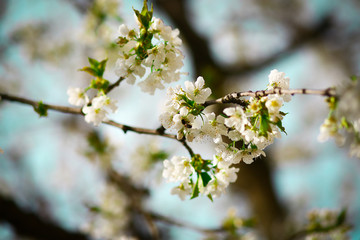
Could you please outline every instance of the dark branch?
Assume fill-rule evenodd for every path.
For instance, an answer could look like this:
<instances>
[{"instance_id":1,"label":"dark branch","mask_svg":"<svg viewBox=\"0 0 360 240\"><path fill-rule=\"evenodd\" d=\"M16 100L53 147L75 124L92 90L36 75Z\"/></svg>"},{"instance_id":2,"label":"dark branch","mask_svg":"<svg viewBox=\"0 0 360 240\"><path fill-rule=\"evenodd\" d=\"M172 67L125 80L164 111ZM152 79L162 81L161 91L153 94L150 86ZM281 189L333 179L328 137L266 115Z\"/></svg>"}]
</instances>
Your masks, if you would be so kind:
<instances>
[{"instance_id":1,"label":"dark branch","mask_svg":"<svg viewBox=\"0 0 360 240\"><path fill-rule=\"evenodd\" d=\"M202 105L206 107L215 104L223 104L227 103L242 104L242 99L239 98L243 97L261 97L273 94L277 94L281 95L288 94L293 95L297 94L304 95L317 95L329 97L336 96L336 93L334 88L328 88L323 90L301 89L291 89L287 90L279 88L273 88L275 89L267 90L263 90L252 92L254 91L239 92L235 92L224 96L224 97L213 100L206 101L206 102Z\"/></svg>"},{"instance_id":2,"label":"dark branch","mask_svg":"<svg viewBox=\"0 0 360 240\"><path fill-rule=\"evenodd\" d=\"M106 89L105 93L109 93L111 91L115 88L119 86L121 82L125 79L124 77L120 77L116 82L112 84Z\"/></svg>"},{"instance_id":3,"label":"dark branch","mask_svg":"<svg viewBox=\"0 0 360 240\"><path fill-rule=\"evenodd\" d=\"M12 225L17 234L24 236L29 236L35 239L44 240L52 239L53 240L85 240L89 238L81 233L68 231L60 227L55 224L40 218L34 213L27 212L21 208L13 201L5 197L0 195L0 221L5 221Z\"/></svg>"},{"instance_id":4,"label":"dark branch","mask_svg":"<svg viewBox=\"0 0 360 240\"><path fill-rule=\"evenodd\" d=\"M331 16L327 16L322 19L319 23L309 29L305 29L301 28L290 41L288 45L283 49L276 53L256 62L252 62L248 64L236 65L225 67L224 66L223 71L226 75L231 76L248 74L262 69L276 62L285 57L309 43L317 40L323 38L332 26Z\"/></svg>"},{"instance_id":5,"label":"dark branch","mask_svg":"<svg viewBox=\"0 0 360 240\"><path fill-rule=\"evenodd\" d=\"M118 123L112 120L104 121L102 123L109 125L122 129L125 134L129 131L135 132L141 134L153 135L160 136L176 140L182 143L187 150L188 150L190 155L193 156L193 150L188 146L186 142L182 140L178 140L175 135L165 133L163 128L154 129L140 128ZM48 104L43 104L44 107L48 109L60 112L73 114L84 115L81 110L81 108L68 107ZM35 101L24 98L6 94L0 93L0 96L2 100L12 101L30 105L34 107L38 107L39 103ZM120 82L121 77L118 81Z\"/></svg>"}]
</instances>

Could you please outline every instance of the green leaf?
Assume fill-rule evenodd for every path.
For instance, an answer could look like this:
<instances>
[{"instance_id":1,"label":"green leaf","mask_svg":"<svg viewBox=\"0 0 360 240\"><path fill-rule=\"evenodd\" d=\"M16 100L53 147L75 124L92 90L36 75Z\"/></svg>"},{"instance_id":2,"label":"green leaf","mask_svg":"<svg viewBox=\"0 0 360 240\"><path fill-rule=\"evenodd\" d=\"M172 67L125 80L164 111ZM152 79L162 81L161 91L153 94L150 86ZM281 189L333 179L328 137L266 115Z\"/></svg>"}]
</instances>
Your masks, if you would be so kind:
<instances>
[{"instance_id":1,"label":"green leaf","mask_svg":"<svg viewBox=\"0 0 360 240\"><path fill-rule=\"evenodd\" d=\"M101 154L105 154L108 151L109 147L108 142L104 139L102 139L98 131L93 131L88 134L87 139L89 145L95 153Z\"/></svg>"},{"instance_id":2,"label":"green leaf","mask_svg":"<svg viewBox=\"0 0 360 240\"><path fill-rule=\"evenodd\" d=\"M346 209L343 209L339 214L336 221L336 225L338 226L344 223L346 219L346 211L347 213Z\"/></svg>"},{"instance_id":3,"label":"green leaf","mask_svg":"<svg viewBox=\"0 0 360 240\"><path fill-rule=\"evenodd\" d=\"M269 123L270 121L268 115L260 115L259 122L260 120L260 124L259 135L262 136L266 137L268 136L268 132L271 132L271 128Z\"/></svg>"},{"instance_id":4,"label":"green leaf","mask_svg":"<svg viewBox=\"0 0 360 240\"><path fill-rule=\"evenodd\" d=\"M37 106L34 106L34 111L39 114L39 117L45 117L49 114L47 114L47 109L48 109L45 104L44 105L42 101L39 101Z\"/></svg>"},{"instance_id":5,"label":"green leaf","mask_svg":"<svg viewBox=\"0 0 360 240\"><path fill-rule=\"evenodd\" d=\"M149 11L147 4L147 0L144 0L143 7L141 13L138 10L134 9L133 9L139 21L146 30L150 27L150 23L153 15L153 5L151 5L151 10Z\"/></svg>"},{"instance_id":6,"label":"green leaf","mask_svg":"<svg viewBox=\"0 0 360 240\"><path fill-rule=\"evenodd\" d=\"M255 219L251 218L247 219L241 219L243 220L242 224L243 222L242 226L245 227L254 228L256 226L256 222Z\"/></svg>"},{"instance_id":7,"label":"green leaf","mask_svg":"<svg viewBox=\"0 0 360 240\"><path fill-rule=\"evenodd\" d=\"M280 115L285 116L288 114L289 113L287 113L280 111L279 110Z\"/></svg>"},{"instance_id":8,"label":"green leaf","mask_svg":"<svg viewBox=\"0 0 360 240\"><path fill-rule=\"evenodd\" d=\"M79 71L83 71L89 73L91 75L96 77L98 75L97 71L90 67L84 67L81 69L79 69Z\"/></svg>"},{"instance_id":9,"label":"green leaf","mask_svg":"<svg viewBox=\"0 0 360 240\"><path fill-rule=\"evenodd\" d=\"M359 77L355 75L354 75L350 77L351 81L356 82L357 81Z\"/></svg>"},{"instance_id":10,"label":"green leaf","mask_svg":"<svg viewBox=\"0 0 360 240\"><path fill-rule=\"evenodd\" d=\"M97 77L102 78L103 75L105 70L106 66L107 59L105 59L100 62L99 62L96 60L89 57L88 59L90 64L90 66L87 66L80 69L78 70L86 72L91 75Z\"/></svg>"},{"instance_id":11,"label":"green leaf","mask_svg":"<svg viewBox=\"0 0 360 240\"><path fill-rule=\"evenodd\" d=\"M101 209L99 207L95 206L90 206L89 209L90 211L96 213L100 213L101 211Z\"/></svg>"},{"instance_id":12,"label":"green leaf","mask_svg":"<svg viewBox=\"0 0 360 240\"><path fill-rule=\"evenodd\" d=\"M211 201L212 203L213 201L213 199L211 194L208 194L207 196Z\"/></svg>"},{"instance_id":13,"label":"green leaf","mask_svg":"<svg viewBox=\"0 0 360 240\"><path fill-rule=\"evenodd\" d=\"M105 59L101 61L98 66L98 76L101 77L102 77L105 70L106 64L108 59Z\"/></svg>"},{"instance_id":14,"label":"green leaf","mask_svg":"<svg viewBox=\"0 0 360 240\"><path fill-rule=\"evenodd\" d=\"M168 158L169 156L169 155L166 151L160 150L156 152L150 154L150 158L151 162L156 162L164 160Z\"/></svg>"},{"instance_id":15,"label":"green leaf","mask_svg":"<svg viewBox=\"0 0 360 240\"><path fill-rule=\"evenodd\" d=\"M287 134L284 127L283 128L282 121L280 120L276 122L276 126L278 126L280 130L286 134L287 136Z\"/></svg>"},{"instance_id":16,"label":"green leaf","mask_svg":"<svg viewBox=\"0 0 360 240\"><path fill-rule=\"evenodd\" d=\"M205 172L201 172L200 174L202 179L203 185L205 188L211 179L210 175L209 174Z\"/></svg>"},{"instance_id":17,"label":"green leaf","mask_svg":"<svg viewBox=\"0 0 360 240\"><path fill-rule=\"evenodd\" d=\"M89 61L91 67L95 69L96 69L99 64L100 63L96 60L92 58L88 57L88 61Z\"/></svg>"},{"instance_id":18,"label":"green leaf","mask_svg":"<svg viewBox=\"0 0 360 240\"><path fill-rule=\"evenodd\" d=\"M198 183L199 185L199 176L198 174L196 184L194 186L192 194L190 199L193 199L199 196L200 191L199 190Z\"/></svg>"},{"instance_id":19,"label":"green leaf","mask_svg":"<svg viewBox=\"0 0 360 240\"><path fill-rule=\"evenodd\" d=\"M255 144L251 143L250 146L252 150L257 150L258 148Z\"/></svg>"}]
</instances>

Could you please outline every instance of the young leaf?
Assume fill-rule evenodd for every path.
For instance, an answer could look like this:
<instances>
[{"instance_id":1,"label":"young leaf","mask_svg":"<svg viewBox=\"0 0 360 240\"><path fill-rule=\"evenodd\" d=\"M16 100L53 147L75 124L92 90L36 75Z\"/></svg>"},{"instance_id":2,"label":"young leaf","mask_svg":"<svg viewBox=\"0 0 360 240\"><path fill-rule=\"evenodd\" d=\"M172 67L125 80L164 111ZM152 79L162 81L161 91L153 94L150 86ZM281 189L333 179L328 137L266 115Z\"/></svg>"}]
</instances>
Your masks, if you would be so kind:
<instances>
[{"instance_id":1,"label":"young leaf","mask_svg":"<svg viewBox=\"0 0 360 240\"><path fill-rule=\"evenodd\" d=\"M202 179L203 185L205 187L206 187L208 183L211 179L210 175L209 174L205 172L201 172L200 174Z\"/></svg>"},{"instance_id":2,"label":"young leaf","mask_svg":"<svg viewBox=\"0 0 360 240\"><path fill-rule=\"evenodd\" d=\"M287 136L287 134L284 127L283 128L282 121L280 120L276 122L276 126L278 126L280 130L286 134Z\"/></svg>"},{"instance_id":3,"label":"young leaf","mask_svg":"<svg viewBox=\"0 0 360 240\"><path fill-rule=\"evenodd\" d=\"M38 113L39 115L39 117L46 117L48 115L47 112L47 108L43 102L41 101L39 101L37 106L34 106L34 111Z\"/></svg>"},{"instance_id":4,"label":"young leaf","mask_svg":"<svg viewBox=\"0 0 360 240\"><path fill-rule=\"evenodd\" d=\"M346 209L343 209L339 214L336 221L336 225L338 226L344 223L346 219Z\"/></svg>"},{"instance_id":5,"label":"young leaf","mask_svg":"<svg viewBox=\"0 0 360 240\"><path fill-rule=\"evenodd\" d=\"M197 180L194 186L194 188L190 199L193 199L199 196L200 191L199 190L198 183L199 185L199 174L197 177Z\"/></svg>"},{"instance_id":6,"label":"young leaf","mask_svg":"<svg viewBox=\"0 0 360 240\"><path fill-rule=\"evenodd\" d=\"M152 18L153 14L153 5L151 5L151 10L149 11L147 4L147 0L144 0L144 2L143 7L141 12L140 12L137 10L133 9L138 19L138 20L146 30L150 27L150 22Z\"/></svg>"},{"instance_id":7,"label":"young leaf","mask_svg":"<svg viewBox=\"0 0 360 240\"><path fill-rule=\"evenodd\" d=\"M90 67L84 67L81 69L79 69L79 71L83 71L88 73L89 74L96 77L97 75L97 71Z\"/></svg>"},{"instance_id":8,"label":"young leaf","mask_svg":"<svg viewBox=\"0 0 360 240\"><path fill-rule=\"evenodd\" d=\"M351 81L353 81L355 83L358 79L359 77L355 75L354 75L350 77Z\"/></svg>"},{"instance_id":9,"label":"young leaf","mask_svg":"<svg viewBox=\"0 0 360 240\"><path fill-rule=\"evenodd\" d=\"M268 115L261 115L259 121L260 121L260 125L259 134L260 136L264 136L266 137L268 136L268 132L271 132L271 127L270 127Z\"/></svg>"},{"instance_id":10,"label":"young leaf","mask_svg":"<svg viewBox=\"0 0 360 240\"><path fill-rule=\"evenodd\" d=\"M212 203L213 201L213 199L211 194L208 194L207 196L211 201Z\"/></svg>"},{"instance_id":11,"label":"young leaf","mask_svg":"<svg viewBox=\"0 0 360 240\"><path fill-rule=\"evenodd\" d=\"M89 61L91 67L95 69L98 67L99 63L98 61L92 58L88 57L88 61Z\"/></svg>"},{"instance_id":12,"label":"young leaf","mask_svg":"<svg viewBox=\"0 0 360 240\"><path fill-rule=\"evenodd\" d=\"M101 77L102 77L105 70L106 64L108 59L105 59L101 61L98 66L98 76Z\"/></svg>"}]
</instances>

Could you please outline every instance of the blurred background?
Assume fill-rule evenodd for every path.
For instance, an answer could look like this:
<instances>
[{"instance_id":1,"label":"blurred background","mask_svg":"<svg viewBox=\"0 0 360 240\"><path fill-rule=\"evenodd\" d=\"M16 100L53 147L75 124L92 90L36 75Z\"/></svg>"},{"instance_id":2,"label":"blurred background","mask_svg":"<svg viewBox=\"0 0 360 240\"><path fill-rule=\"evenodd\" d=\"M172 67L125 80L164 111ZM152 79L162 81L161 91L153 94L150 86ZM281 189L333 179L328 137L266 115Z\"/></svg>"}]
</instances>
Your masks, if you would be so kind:
<instances>
[{"instance_id":1,"label":"blurred background","mask_svg":"<svg viewBox=\"0 0 360 240\"><path fill-rule=\"evenodd\" d=\"M161 180L162 159L176 155L187 155L186 149L176 141L155 137L140 135L103 125L95 127L86 123L82 117L49 111L49 116L40 118L29 105L0 101L0 148L4 150L0 157L0 239L115 239L120 236L133 236L139 239L227 239L223 235L217 236L218 232L224 231L224 221L234 216L257 219L258 231L242 230L241 234L250 234L257 239L284 239L305 224L307 211L314 209L348 209L348 220L354 227L351 232L351 239L360 239L360 159L349 158L347 146L339 149L333 140L322 144L317 141L320 126L328 114L327 104L321 96L294 96L290 103L286 103L283 111L290 113L285 117L284 125L288 133L267 149L267 157L258 159L251 165L241 165L237 180L224 196L211 202L206 198L182 201L169 193L174 185ZM350 76L360 74L360 3L355 0L270 0L197 0L193 1L171 0L154 0L154 15L163 19L166 24L180 30L185 58L184 71L190 73L181 80L195 80L197 76L204 76L207 85L213 90L214 98L236 91L259 90L266 88L269 73L273 68L285 72L290 79L290 88L320 89L340 85L349 80ZM142 9L142 0L0 0L0 92L57 105L68 105L67 87L85 87L92 78L77 70L88 65L87 58L109 59L105 77L114 83L117 78L113 71L118 52L116 42L118 26L122 23L136 26L132 8ZM159 127L158 117L167 91L157 91L153 97L141 92L139 87L122 83L120 87L111 92L111 96L119 101L119 111L110 117L123 124L154 129ZM205 143L190 144L195 151L208 158L212 156L213 148ZM109 205L100 208L105 200Z\"/></svg>"}]
</instances>

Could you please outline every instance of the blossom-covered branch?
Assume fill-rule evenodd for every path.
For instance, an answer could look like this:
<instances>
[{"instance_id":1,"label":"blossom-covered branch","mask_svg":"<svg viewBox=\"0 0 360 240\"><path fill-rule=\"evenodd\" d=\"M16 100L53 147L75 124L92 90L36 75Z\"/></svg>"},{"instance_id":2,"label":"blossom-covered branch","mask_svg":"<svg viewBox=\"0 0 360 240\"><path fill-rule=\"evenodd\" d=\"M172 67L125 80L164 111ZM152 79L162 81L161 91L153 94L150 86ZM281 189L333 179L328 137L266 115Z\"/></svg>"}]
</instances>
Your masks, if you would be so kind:
<instances>
[{"instance_id":1,"label":"blossom-covered branch","mask_svg":"<svg viewBox=\"0 0 360 240\"><path fill-rule=\"evenodd\" d=\"M64 106L47 104L16 96L2 93L0 93L0 96L2 100L17 102L33 106L35 108L42 106L46 109L48 109L56 111L65 113L74 114L84 115L81 110L81 108L69 107ZM175 135L167 134L163 132L159 131L155 129L150 129L144 128L134 127L127 125L118 123L112 120L108 120L103 122L103 123L122 129L125 133L128 131L137 132L135 133L151 135L156 135L173 139L177 139Z\"/></svg>"},{"instance_id":2,"label":"blossom-covered branch","mask_svg":"<svg viewBox=\"0 0 360 240\"><path fill-rule=\"evenodd\" d=\"M284 89L277 87L269 90L263 90L252 92L254 91L236 92L232 93L225 96L224 97L213 100L206 101L203 105L205 107L215 104L223 104L228 103L241 104L243 101L239 98L244 97L261 97L270 95L275 94L284 95L282 94L295 95L318 95L322 96L331 97L336 95L335 89L333 88L328 88L323 90L301 89Z\"/></svg>"}]
</instances>

